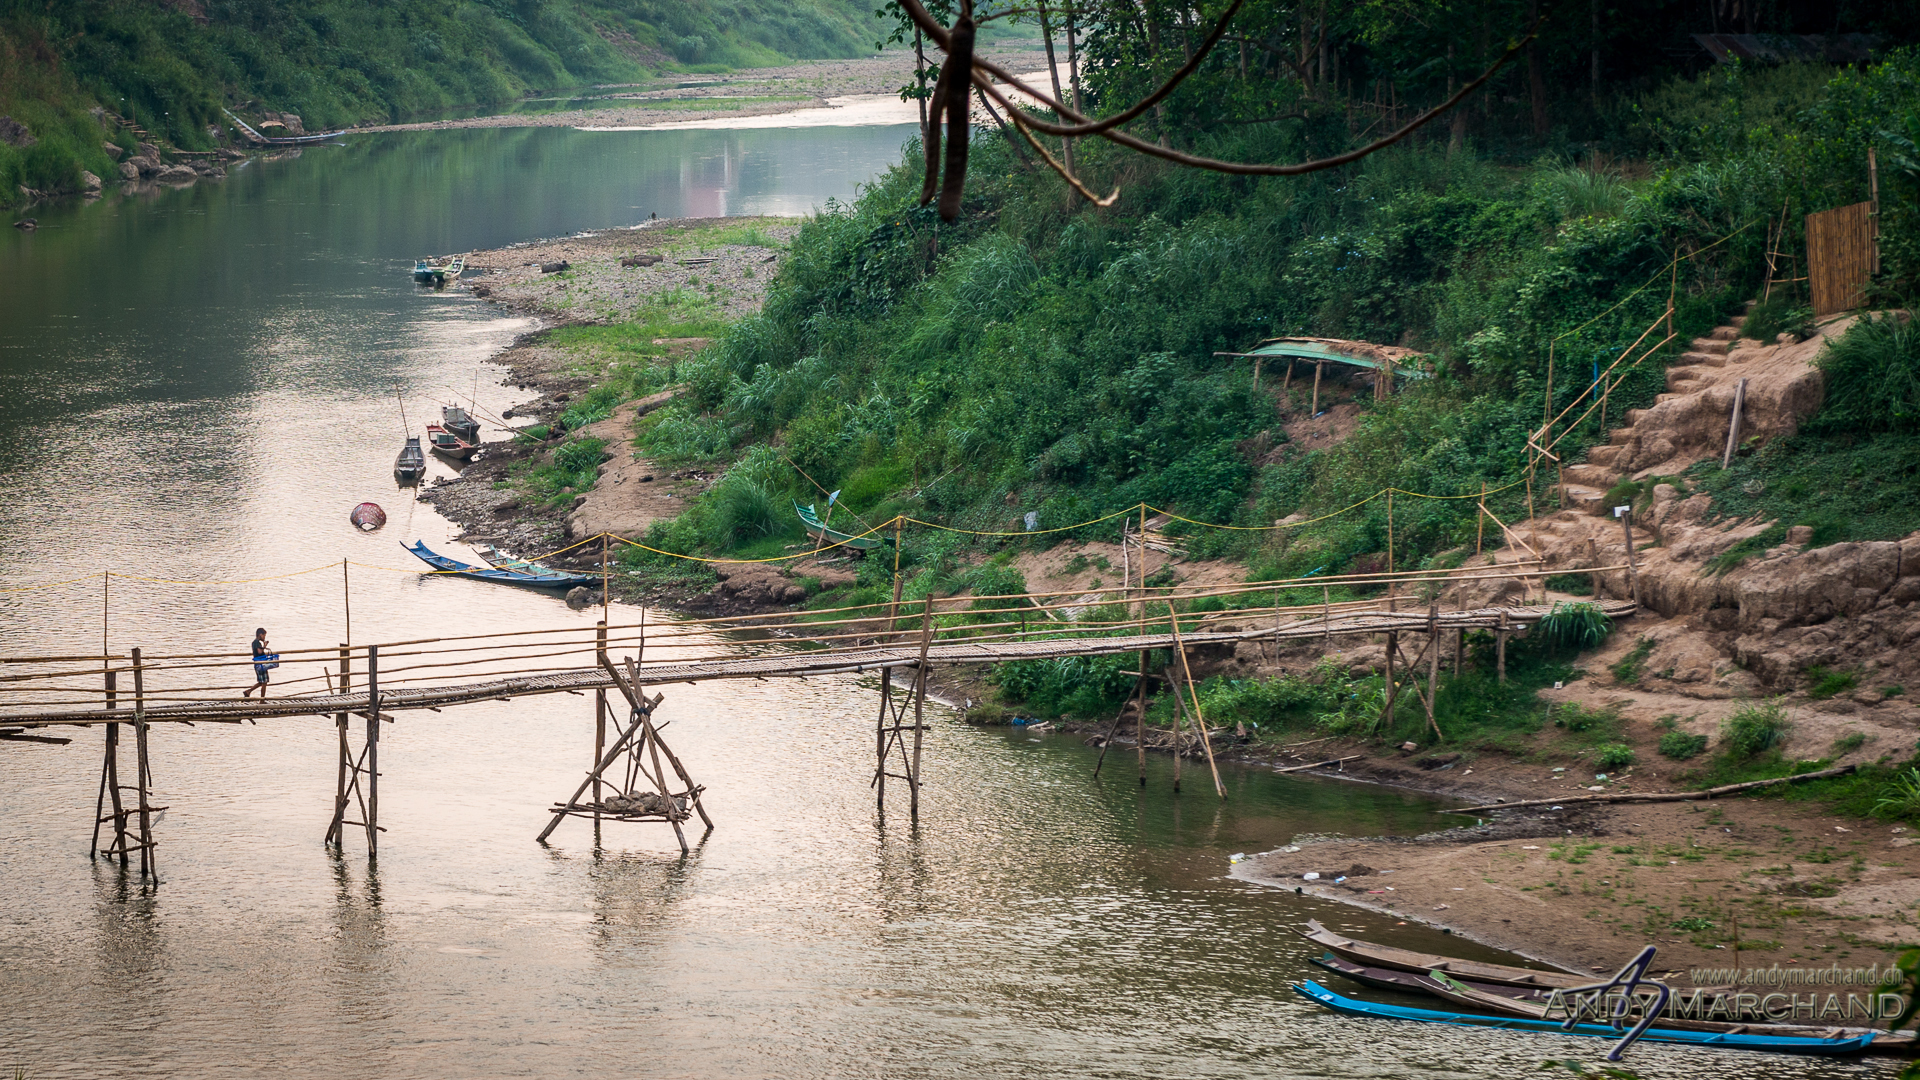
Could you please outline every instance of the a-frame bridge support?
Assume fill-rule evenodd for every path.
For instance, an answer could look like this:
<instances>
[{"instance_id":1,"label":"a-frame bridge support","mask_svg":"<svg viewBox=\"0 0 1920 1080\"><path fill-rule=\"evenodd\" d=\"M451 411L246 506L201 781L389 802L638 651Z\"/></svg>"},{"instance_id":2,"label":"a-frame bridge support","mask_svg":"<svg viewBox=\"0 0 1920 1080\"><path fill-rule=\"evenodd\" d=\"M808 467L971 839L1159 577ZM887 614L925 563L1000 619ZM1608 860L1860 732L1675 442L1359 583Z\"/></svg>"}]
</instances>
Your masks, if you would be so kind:
<instances>
[{"instance_id":1,"label":"a-frame bridge support","mask_svg":"<svg viewBox=\"0 0 1920 1080\"><path fill-rule=\"evenodd\" d=\"M884 822L886 800L886 781L890 778L904 780L908 787L910 820L917 823L922 773L921 766L924 733L929 729L923 720L928 671L927 657L932 638L932 608L929 603L924 609L920 648L911 689L904 699L896 700L893 691L893 668L881 670L880 705L876 728L876 768L870 787L876 790L877 811ZM912 711L911 723L906 716L910 700Z\"/></svg>"},{"instance_id":2,"label":"a-frame bridge support","mask_svg":"<svg viewBox=\"0 0 1920 1080\"><path fill-rule=\"evenodd\" d=\"M550 808L552 818L536 839L543 844L566 816L592 818L598 843L601 821L665 821L671 825L684 855L691 850L682 824L697 813L708 833L714 827L700 800L704 787L695 783L679 759L661 737L652 717L665 695L647 696L639 681L636 661L627 659L624 672L612 662L605 649L605 622L599 628L598 662L628 706L628 721L617 726L612 746L603 745L609 711L606 691L596 693L596 743L594 765L569 799Z\"/></svg>"}]
</instances>

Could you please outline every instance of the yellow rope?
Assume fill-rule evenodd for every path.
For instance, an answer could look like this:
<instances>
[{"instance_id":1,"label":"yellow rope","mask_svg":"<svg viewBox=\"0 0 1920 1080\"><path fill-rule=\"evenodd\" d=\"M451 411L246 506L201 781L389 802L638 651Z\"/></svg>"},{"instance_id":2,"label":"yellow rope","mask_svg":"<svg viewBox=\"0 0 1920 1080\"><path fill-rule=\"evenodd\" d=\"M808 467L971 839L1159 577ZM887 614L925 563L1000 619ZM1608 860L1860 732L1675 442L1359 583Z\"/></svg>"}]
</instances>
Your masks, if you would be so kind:
<instances>
[{"instance_id":1,"label":"yellow rope","mask_svg":"<svg viewBox=\"0 0 1920 1080\"><path fill-rule=\"evenodd\" d=\"M0 589L0 593L8 593L33 591L57 587L91 579L101 576L102 572L94 572L78 577L36 585Z\"/></svg>"},{"instance_id":2,"label":"yellow rope","mask_svg":"<svg viewBox=\"0 0 1920 1080\"><path fill-rule=\"evenodd\" d=\"M1555 342L1579 332L1622 306L1656 282L1659 276L1669 274L1675 264L1683 259L1691 260L1722 244L1749 228L1760 219L1755 219L1708 245L1684 256L1677 255L1670 261L1669 266L1658 271L1645 283L1612 306L1578 326L1549 340Z\"/></svg>"}]
</instances>

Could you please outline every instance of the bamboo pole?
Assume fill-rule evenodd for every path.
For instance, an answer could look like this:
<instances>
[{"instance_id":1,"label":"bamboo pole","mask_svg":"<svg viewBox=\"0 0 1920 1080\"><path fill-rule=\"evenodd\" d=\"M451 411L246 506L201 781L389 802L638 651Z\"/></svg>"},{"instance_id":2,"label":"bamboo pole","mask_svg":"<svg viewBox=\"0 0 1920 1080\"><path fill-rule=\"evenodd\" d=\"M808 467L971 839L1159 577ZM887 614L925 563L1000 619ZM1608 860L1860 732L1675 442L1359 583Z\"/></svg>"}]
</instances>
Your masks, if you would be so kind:
<instances>
[{"instance_id":1,"label":"bamboo pole","mask_svg":"<svg viewBox=\"0 0 1920 1080\"><path fill-rule=\"evenodd\" d=\"M923 626L914 704L914 737L910 781L910 819L917 823L918 817L924 725L923 712L929 674L927 658L933 634L933 605L930 596L923 608Z\"/></svg>"},{"instance_id":2,"label":"bamboo pole","mask_svg":"<svg viewBox=\"0 0 1920 1080\"><path fill-rule=\"evenodd\" d=\"M891 707L891 684L893 668L889 667L881 671L880 698L880 709L876 724L876 766L875 785L877 789L877 811L884 819L886 767L889 746L888 730L889 722L893 719ZM896 577L896 591L899 584Z\"/></svg>"},{"instance_id":3,"label":"bamboo pole","mask_svg":"<svg viewBox=\"0 0 1920 1080\"><path fill-rule=\"evenodd\" d=\"M1728 435L1723 453L1722 470L1730 467L1731 457L1737 446L1742 420L1745 393L1748 382L1748 378L1740 378L1736 384Z\"/></svg>"},{"instance_id":4,"label":"bamboo pole","mask_svg":"<svg viewBox=\"0 0 1920 1080\"><path fill-rule=\"evenodd\" d=\"M664 805L663 813L673 828L683 856L691 852L680 822L680 816L676 811L661 759L659 736L650 719L650 711L641 713L642 737L643 744L649 749L653 765L655 783ZM629 679L635 687L638 694L644 698L644 688L640 685L637 664L630 658L627 662Z\"/></svg>"},{"instance_id":5,"label":"bamboo pole","mask_svg":"<svg viewBox=\"0 0 1920 1080\"><path fill-rule=\"evenodd\" d=\"M1163 676L1171 693L1174 705L1170 745L1173 758L1173 770L1172 789L1177 795L1181 789L1182 763L1182 728L1185 711L1184 701L1181 697L1179 683L1173 668L1170 666L1164 670Z\"/></svg>"},{"instance_id":6,"label":"bamboo pole","mask_svg":"<svg viewBox=\"0 0 1920 1080\"><path fill-rule=\"evenodd\" d=\"M1444 740L1435 715L1440 652L1437 601L1430 602L1428 637L1429 664L1427 692L1425 696L1426 713L1429 726L1437 740Z\"/></svg>"},{"instance_id":7,"label":"bamboo pole","mask_svg":"<svg viewBox=\"0 0 1920 1080\"><path fill-rule=\"evenodd\" d=\"M1397 685L1394 667L1394 659L1397 648L1397 633L1389 630L1386 635L1385 670L1385 690L1386 698L1381 717L1383 729L1391 726L1397 698Z\"/></svg>"},{"instance_id":8,"label":"bamboo pole","mask_svg":"<svg viewBox=\"0 0 1920 1080\"><path fill-rule=\"evenodd\" d=\"M604 753L608 707L606 690L600 689L595 691L595 733L593 761L597 763ZM592 787L592 799L595 808L593 817L596 846L601 838L601 816L600 807L603 801L603 792L600 776L595 772ZM596 627L596 664L605 667L609 659L607 651L607 624L603 611L603 618ZM605 552L603 545L603 561Z\"/></svg>"},{"instance_id":9,"label":"bamboo pole","mask_svg":"<svg viewBox=\"0 0 1920 1080\"><path fill-rule=\"evenodd\" d=\"M1506 670L1507 614L1503 608L1499 613L1496 631L1496 665L1497 681L1502 683L1506 682Z\"/></svg>"},{"instance_id":10,"label":"bamboo pole","mask_svg":"<svg viewBox=\"0 0 1920 1080\"><path fill-rule=\"evenodd\" d=\"M1168 607L1171 626L1188 692L1191 697L1196 729L1206 755L1216 792L1223 802L1226 798L1226 793L1220 778L1212 749L1210 736L1194 683L1187 655L1179 628L1177 616L1170 603Z\"/></svg>"},{"instance_id":11,"label":"bamboo pole","mask_svg":"<svg viewBox=\"0 0 1920 1080\"><path fill-rule=\"evenodd\" d=\"M110 785L117 783L115 760L117 756L118 723L108 723L104 735L104 749L101 782L96 802L96 814L89 851L90 860L99 853L100 826L104 821ZM111 710L116 706L116 689L117 673L109 669L103 674L106 709ZM117 814L120 808L116 789L112 801L117 820Z\"/></svg>"},{"instance_id":12,"label":"bamboo pole","mask_svg":"<svg viewBox=\"0 0 1920 1080\"><path fill-rule=\"evenodd\" d=\"M1690 792L1624 793L1567 797L1468 807L1451 812L1458 813L1520 809L1544 805L1559 805L1589 803L1638 803L1706 800L1771 786L1835 777L1852 773L1857 766L1849 764L1821 770L1776 778L1738 783Z\"/></svg>"},{"instance_id":13,"label":"bamboo pole","mask_svg":"<svg viewBox=\"0 0 1920 1080\"><path fill-rule=\"evenodd\" d=\"M1486 484L1484 479L1481 484L1481 494L1478 502L1479 514L1476 520L1476 547L1475 552L1476 558L1482 554L1483 546L1484 523L1487 512L1485 504Z\"/></svg>"},{"instance_id":14,"label":"bamboo pole","mask_svg":"<svg viewBox=\"0 0 1920 1080\"><path fill-rule=\"evenodd\" d=\"M350 797L350 779L358 780L349 773L353 767L349 736L349 713L343 710L335 714L337 742L337 769L335 809L324 841L324 845L339 848L343 843L343 824ZM350 646L344 642L339 647L340 672L338 690L344 696L350 692Z\"/></svg>"},{"instance_id":15,"label":"bamboo pole","mask_svg":"<svg viewBox=\"0 0 1920 1080\"><path fill-rule=\"evenodd\" d=\"M1631 522L1632 514L1630 506L1626 513L1619 515L1623 526L1628 564L1628 599L1637 605L1641 602L1637 584L1637 566Z\"/></svg>"},{"instance_id":16,"label":"bamboo pole","mask_svg":"<svg viewBox=\"0 0 1920 1080\"><path fill-rule=\"evenodd\" d=\"M1315 364L1315 371L1312 400L1310 407L1310 418L1318 415L1317 403L1324 365L1324 361L1317 360Z\"/></svg>"},{"instance_id":17,"label":"bamboo pole","mask_svg":"<svg viewBox=\"0 0 1920 1080\"><path fill-rule=\"evenodd\" d=\"M1146 505L1143 501L1139 507L1139 543L1141 554L1138 569L1139 583L1137 612L1139 620L1138 632L1143 639L1146 634L1146 623L1145 619L1147 566L1148 562L1146 543ZM1146 762L1144 675L1147 670L1150 650L1142 648L1139 653L1138 670L1143 673L1142 685L1140 689L1141 703L1137 718L1137 749L1139 785L1143 788L1147 785Z\"/></svg>"},{"instance_id":18,"label":"bamboo pole","mask_svg":"<svg viewBox=\"0 0 1920 1080\"><path fill-rule=\"evenodd\" d=\"M1389 489L1386 499L1387 527L1386 533L1387 559L1387 573L1392 576L1394 568L1393 491ZM1387 587L1387 605L1389 613L1395 611L1395 587L1390 577Z\"/></svg>"},{"instance_id":19,"label":"bamboo pole","mask_svg":"<svg viewBox=\"0 0 1920 1080\"><path fill-rule=\"evenodd\" d=\"M140 648L131 649L134 680L135 705L134 722L137 760L136 793L138 798L139 832L142 876L158 871L153 857L152 812L150 798L151 776L149 752L149 727L144 716L145 697L144 688L144 674Z\"/></svg>"}]
</instances>

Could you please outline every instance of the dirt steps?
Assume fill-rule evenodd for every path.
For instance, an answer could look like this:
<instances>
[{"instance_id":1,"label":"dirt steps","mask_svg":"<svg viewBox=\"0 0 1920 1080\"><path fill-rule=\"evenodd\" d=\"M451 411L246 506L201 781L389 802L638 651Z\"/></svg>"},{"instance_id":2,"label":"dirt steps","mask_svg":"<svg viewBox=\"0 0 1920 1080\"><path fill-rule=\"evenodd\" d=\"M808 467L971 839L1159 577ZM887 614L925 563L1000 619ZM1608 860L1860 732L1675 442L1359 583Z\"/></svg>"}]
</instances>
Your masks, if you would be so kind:
<instances>
[{"instance_id":1,"label":"dirt steps","mask_svg":"<svg viewBox=\"0 0 1920 1080\"><path fill-rule=\"evenodd\" d=\"M1619 456L1639 441L1639 423L1652 409L1631 409L1625 415L1626 426L1609 431L1609 444L1589 448L1586 462L1566 466L1562 472L1560 499L1568 510L1603 517L1610 513L1605 494L1625 477ZM1706 391L1718 382L1711 369L1725 368L1732 360L1732 353L1739 343L1746 315L1732 317L1705 336L1694 339L1675 365L1666 370L1667 391L1656 396L1656 406Z\"/></svg>"}]
</instances>

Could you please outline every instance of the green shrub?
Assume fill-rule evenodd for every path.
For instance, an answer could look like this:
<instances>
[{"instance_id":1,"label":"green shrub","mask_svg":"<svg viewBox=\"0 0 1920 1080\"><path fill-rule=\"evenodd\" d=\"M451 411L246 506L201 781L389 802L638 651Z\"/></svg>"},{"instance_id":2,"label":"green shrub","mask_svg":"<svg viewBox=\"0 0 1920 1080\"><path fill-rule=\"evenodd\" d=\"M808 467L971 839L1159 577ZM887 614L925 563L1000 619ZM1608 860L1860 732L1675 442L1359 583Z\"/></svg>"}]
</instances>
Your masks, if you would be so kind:
<instances>
[{"instance_id":1,"label":"green shrub","mask_svg":"<svg viewBox=\"0 0 1920 1080\"><path fill-rule=\"evenodd\" d=\"M1593 648L1603 641L1612 628L1611 619L1594 603L1564 603L1557 603L1549 613L1542 618L1535 631L1550 648L1573 651Z\"/></svg>"},{"instance_id":2,"label":"green shrub","mask_svg":"<svg viewBox=\"0 0 1920 1080\"><path fill-rule=\"evenodd\" d=\"M1705 736L1676 730L1667 732L1659 739L1658 750L1664 756L1675 761L1685 761L1697 756L1705 750L1709 739Z\"/></svg>"},{"instance_id":3,"label":"green shrub","mask_svg":"<svg viewBox=\"0 0 1920 1080\"><path fill-rule=\"evenodd\" d=\"M1845 433L1920 430L1920 331L1913 319L1887 314L1878 316L1869 315L1856 322L1839 340L1831 342L1816 361L1825 378L1825 401L1820 411L1802 426L1814 433Z\"/></svg>"},{"instance_id":4,"label":"green shrub","mask_svg":"<svg viewBox=\"0 0 1920 1080\"><path fill-rule=\"evenodd\" d=\"M1771 344L1781 332L1789 332L1803 338L1812 335L1814 322L1812 309L1792 300L1785 291L1780 291L1751 309L1741 327L1742 336Z\"/></svg>"},{"instance_id":5,"label":"green shrub","mask_svg":"<svg viewBox=\"0 0 1920 1080\"><path fill-rule=\"evenodd\" d=\"M734 482L731 476L716 487L706 505L710 516L709 542L717 549L722 550L750 541L799 531L787 524L795 519L790 508L759 483L744 479Z\"/></svg>"},{"instance_id":6,"label":"green shrub","mask_svg":"<svg viewBox=\"0 0 1920 1080\"><path fill-rule=\"evenodd\" d=\"M1574 734L1590 734L1611 735L1618 731L1620 723L1619 711L1609 706L1586 707L1576 702L1568 702L1557 706L1553 709L1554 725Z\"/></svg>"},{"instance_id":7,"label":"green shrub","mask_svg":"<svg viewBox=\"0 0 1920 1080\"><path fill-rule=\"evenodd\" d=\"M1820 665L1814 665L1805 670L1809 683L1808 696L1816 700L1826 700L1855 689L1858 685L1858 674L1851 671L1832 671Z\"/></svg>"},{"instance_id":8,"label":"green shrub","mask_svg":"<svg viewBox=\"0 0 1920 1080\"><path fill-rule=\"evenodd\" d=\"M1608 743L1595 748L1593 762L1596 767L1608 773L1631 766L1635 761L1635 753L1629 745L1622 743Z\"/></svg>"},{"instance_id":9,"label":"green shrub","mask_svg":"<svg viewBox=\"0 0 1920 1080\"><path fill-rule=\"evenodd\" d=\"M1750 759L1776 747L1784 741L1792 725L1781 702L1774 700L1763 703L1751 703L1741 706L1723 724L1721 730L1721 744L1729 757L1736 759Z\"/></svg>"},{"instance_id":10,"label":"green shrub","mask_svg":"<svg viewBox=\"0 0 1920 1080\"><path fill-rule=\"evenodd\" d=\"M1898 774L1882 787L1880 794L1872 809L1877 816L1907 820L1920 819L1920 767L1912 767Z\"/></svg>"},{"instance_id":11,"label":"green shrub","mask_svg":"<svg viewBox=\"0 0 1920 1080\"><path fill-rule=\"evenodd\" d=\"M1616 680L1624 684L1631 685L1638 682L1644 665L1655 645L1651 639L1643 637L1636 644L1621 660L1610 666L1609 670Z\"/></svg>"},{"instance_id":12,"label":"green shrub","mask_svg":"<svg viewBox=\"0 0 1920 1080\"><path fill-rule=\"evenodd\" d=\"M1061 715L1091 717L1112 713L1134 689L1137 676L1123 674L1138 662L1137 654L1097 657L1069 657L1045 660L1013 661L999 664L994 675L1003 698L1029 707L1038 716L1049 719Z\"/></svg>"}]
</instances>

